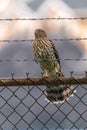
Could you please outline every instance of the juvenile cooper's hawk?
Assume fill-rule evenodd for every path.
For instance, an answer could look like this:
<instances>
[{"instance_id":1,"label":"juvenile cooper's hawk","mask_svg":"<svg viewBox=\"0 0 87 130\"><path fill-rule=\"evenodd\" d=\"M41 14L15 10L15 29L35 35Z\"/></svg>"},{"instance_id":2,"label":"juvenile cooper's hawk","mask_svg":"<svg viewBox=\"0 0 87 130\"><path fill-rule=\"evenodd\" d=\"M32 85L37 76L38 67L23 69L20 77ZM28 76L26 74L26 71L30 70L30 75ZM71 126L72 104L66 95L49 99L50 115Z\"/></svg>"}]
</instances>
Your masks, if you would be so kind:
<instances>
[{"instance_id":1,"label":"juvenile cooper's hawk","mask_svg":"<svg viewBox=\"0 0 87 130\"><path fill-rule=\"evenodd\" d=\"M36 31L35 29L35 40L33 44L33 51L35 59L36 62L40 64L40 66L44 72L44 76L50 78L55 78L57 76L63 76L63 74L61 70L61 64L60 66L59 56L57 51L52 41L48 39L45 31L41 29L37 29ZM49 100L51 102L59 102L63 101L68 98L73 94L73 86L69 85L58 85L56 86L52 85L48 85L47 84L45 93L47 100Z\"/></svg>"}]
</instances>

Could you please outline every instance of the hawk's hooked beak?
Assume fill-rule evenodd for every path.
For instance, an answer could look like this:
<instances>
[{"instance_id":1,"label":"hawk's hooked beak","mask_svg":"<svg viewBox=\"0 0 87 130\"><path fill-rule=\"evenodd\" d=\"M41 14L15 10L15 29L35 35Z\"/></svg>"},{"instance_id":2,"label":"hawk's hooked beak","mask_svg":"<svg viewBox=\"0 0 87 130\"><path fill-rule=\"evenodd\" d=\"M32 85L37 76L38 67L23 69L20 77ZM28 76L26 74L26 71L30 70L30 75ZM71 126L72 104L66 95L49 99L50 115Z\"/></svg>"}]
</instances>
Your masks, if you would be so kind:
<instances>
[{"instance_id":1,"label":"hawk's hooked beak","mask_svg":"<svg viewBox=\"0 0 87 130\"><path fill-rule=\"evenodd\" d=\"M34 32L36 39L38 36L38 30L35 30L35 34Z\"/></svg>"},{"instance_id":2,"label":"hawk's hooked beak","mask_svg":"<svg viewBox=\"0 0 87 130\"><path fill-rule=\"evenodd\" d=\"M38 28L36 31L35 29L35 34L38 34L39 32Z\"/></svg>"}]
</instances>

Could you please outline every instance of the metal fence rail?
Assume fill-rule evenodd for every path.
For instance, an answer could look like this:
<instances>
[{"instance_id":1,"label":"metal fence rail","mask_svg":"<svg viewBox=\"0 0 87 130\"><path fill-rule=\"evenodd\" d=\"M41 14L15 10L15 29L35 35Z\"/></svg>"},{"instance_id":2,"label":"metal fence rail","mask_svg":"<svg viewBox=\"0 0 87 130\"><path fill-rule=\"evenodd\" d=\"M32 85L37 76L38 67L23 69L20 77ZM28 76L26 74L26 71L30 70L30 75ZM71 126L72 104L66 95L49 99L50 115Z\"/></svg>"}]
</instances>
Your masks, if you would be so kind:
<instances>
[{"instance_id":1,"label":"metal fence rail","mask_svg":"<svg viewBox=\"0 0 87 130\"><path fill-rule=\"evenodd\" d=\"M9 86L13 87L11 86L15 87L19 85L22 86L34 86L39 85L37 86L51 85L55 85L59 84L60 85L65 85L63 84L67 85L71 85L84 84L86 85L87 83L87 77L59 77L50 79L48 78L43 77L41 78L28 78L30 77L24 78L13 78L13 77L10 79L11 78L7 79L9 78L1 79L0 80L0 87L5 86Z\"/></svg>"}]
</instances>

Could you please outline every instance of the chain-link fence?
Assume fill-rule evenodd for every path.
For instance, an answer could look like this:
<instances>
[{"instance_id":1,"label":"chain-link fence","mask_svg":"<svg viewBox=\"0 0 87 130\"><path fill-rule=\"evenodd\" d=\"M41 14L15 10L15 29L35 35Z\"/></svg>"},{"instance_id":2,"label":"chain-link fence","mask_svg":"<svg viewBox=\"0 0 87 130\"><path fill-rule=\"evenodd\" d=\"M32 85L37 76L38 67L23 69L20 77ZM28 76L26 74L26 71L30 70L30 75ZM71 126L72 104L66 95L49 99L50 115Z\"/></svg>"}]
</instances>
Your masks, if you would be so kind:
<instances>
[{"instance_id":1,"label":"chain-link fence","mask_svg":"<svg viewBox=\"0 0 87 130\"><path fill-rule=\"evenodd\" d=\"M58 84L63 84L63 81L70 84L72 83L78 85L74 85L74 87L76 90L76 92L73 97L70 97L69 99L62 103L58 103L58 104L48 102L45 100L45 96L44 92L45 90L45 86L39 86L34 84L36 84L36 80L35 83L32 78L32 80L28 78L28 74L27 73L27 78L23 79L25 80L25 82L21 82L25 85L27 84L30 84L30 80L33 85L31 86L22 86L20 82L20 80L15 80L17 79L13 77L13 73L12 75L12 79L10 79L0 80L1 87L0 88L0 130L63 130L67 129L72 130L87 129L87 85L82 85L81 83L84 79L84 83L86 83L86 76L81 82L81 79L72 78L72 77L68 79L70 80L61 79L62 83L59 80L55 81L60 83ZM13 83L11 87L11 82L15 82L15 84ZM43 80L41 81L40 79L41 84L43 84ZM7 82L10 86L6 86ZM15 86L15 85L19 84L19 86ZM45 82L44 82L45 85L47 83ZM28 83L27 81L28 79L29 81Z\"/></svg>"}]
</instances>

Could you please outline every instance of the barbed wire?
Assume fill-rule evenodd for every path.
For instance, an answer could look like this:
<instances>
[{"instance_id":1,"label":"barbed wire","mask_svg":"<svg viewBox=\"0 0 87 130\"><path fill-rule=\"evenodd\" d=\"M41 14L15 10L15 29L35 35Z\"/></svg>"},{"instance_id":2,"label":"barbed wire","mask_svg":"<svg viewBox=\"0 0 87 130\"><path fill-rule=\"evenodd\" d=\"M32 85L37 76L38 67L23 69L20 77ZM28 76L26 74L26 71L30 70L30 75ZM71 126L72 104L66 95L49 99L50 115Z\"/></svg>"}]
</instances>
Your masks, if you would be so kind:
<instances>
[{"instance_id":1,"label":"barbed wire","mask_svg":"<svg viewBox=\"0 0 87 130\"><path fill-rule=\"evenodd\" d=\"M75 41L73 40L78 41L83 40L87 40L87 37L82 37L84 38L62 38L54 39L50 39L48 40L57 41ZM8 42L6 43L15 42L33 42L35 40L33 39L26 39L28 40L24 39L20 40L15 39L13 40L0 40L0 42Z\"/></svg>"},{"instance_id":2,"label":"barbed wire","mask_svg":"<svg viewBox=\"0 0 87 130\"><path fill-rule=\"evenodd\" d=\"M47 18L49 17L41 18L0 18L0 21L28 21L26 20L32 21L36 21L49 20L58 20L56 21L63 20L87 20L87 17L86 16L82 17L65 17L57 16L59 17L55 17Z\"/></svg>"},{"instance_id":3,"label":"barbed wire","mask_svg":"<svg viewBox=\"0 0 87 130\"><path fill-rule=\"evenodd\" d=\"M35 61L34 59L9 59L1 58L0 60L0 64L2 62L34 62L32 61L36 62ZM60 61L58 60L63 61L87 61L87 58L74 58L76 59L72 58L64 58L66 59L60 58L62 59L55 59L57 60L52 59L52 61ZM41 59L44 61L50 60L48 59Z\"/></svg>"}]
</instances>

